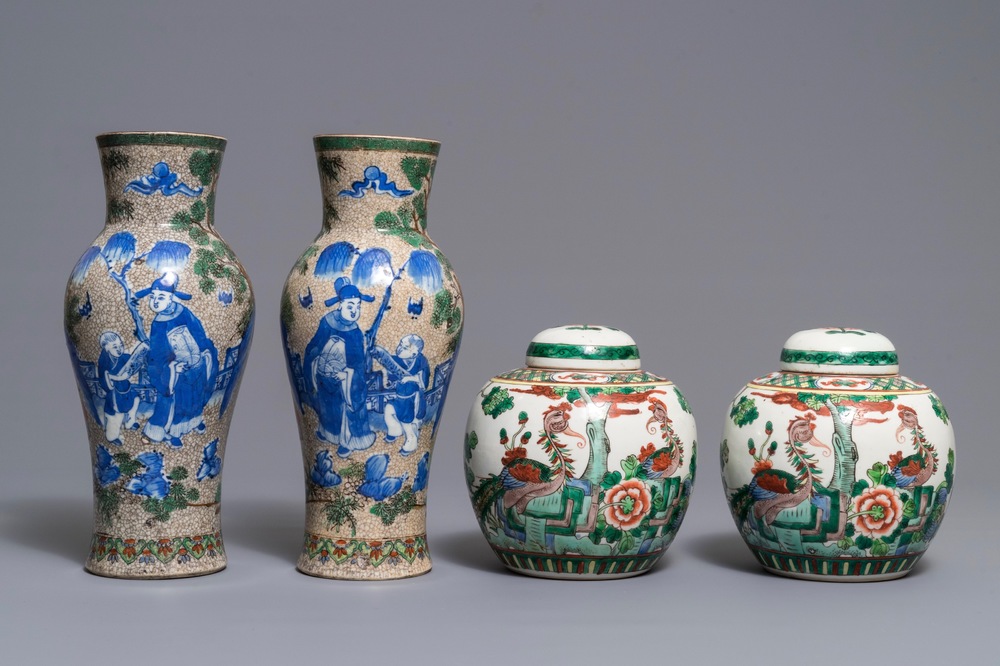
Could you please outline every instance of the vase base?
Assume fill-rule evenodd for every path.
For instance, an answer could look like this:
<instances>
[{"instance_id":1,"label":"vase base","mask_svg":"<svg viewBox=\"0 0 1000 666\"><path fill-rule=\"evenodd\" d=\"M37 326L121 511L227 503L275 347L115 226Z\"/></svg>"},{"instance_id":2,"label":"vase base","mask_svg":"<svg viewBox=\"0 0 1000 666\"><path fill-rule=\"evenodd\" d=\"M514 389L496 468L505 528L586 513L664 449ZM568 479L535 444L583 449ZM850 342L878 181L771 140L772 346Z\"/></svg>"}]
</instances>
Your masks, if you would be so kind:
<instances>
[{"instance_id":1,"label":"vase base","mask_svg":"<svg viewBox=\"0 0 1000 666\"><path fill-rule=\"evenodd\" d=\"M905 576L922 556L923 552L892 556L863 558L829 557L789 554L751 546L750 549L758 561L769 573L797 579L827 582L873 582L896 579Z\"/></svg>"},{"instance_id":2,"label":"vase base","mask_svg":"<svg viewBox=\"0 0 1000 666\"><path fill-rule=\"evenodd\" d=\"M627 556L589 556L577 554L568 554L558 555L543 553L520 552L491 545L494 552L504 565L513 572L535 577L568 580L597 580L633 577L648 572L663 554L663 550L643 555Z\"/></svg>"},{"instance_id":3,"label":"vase base","mask_svg":"<svg viewBox=\"0 0 1000 666\"><path fill-rule=\"evenodd\" d=\"M377 539L352 538L348 539L306 532L304 544L296 568L302 573L315 577L342 580L364 580L373 581L411 578L428 573L432 567L425 534Z\"/></svg>"},{"instance_id":4,"label":"vase base","mask_svg":"<svg viewBox=\"0 0 1000 666\"><path fill-rule=\"evenodd\" d=\"M626 573L608 574L585 574L557 573L527 569L510 566L505 566L508 570L522 575L553 580L565 580L594 581L609 580L634 577L647 573L650 569L645 569Z\"/></svg>"},{"instance_id":5,"label":"vase base","mask_svg":"<svg viewBox=\"0 0 1000 666\"><path fill-rule=\"evenodd\" d=\"M218 572L227 567L227 560L220 532L210 534L181 537L172 537L145 539L116 537L99 533L93 535L89 556L84 565L86 571L97 576L124 579L167 579L203 576Z\"/></svg>"},{"instance_id":6,"label":"vase base","mask_svg":"<svg viewBox=\"0 0 1000 666\"><path fill-rule=\"evenodd\" d=\"M855 583L876 582L897 579L905 576L910 572L907 570L891 573L874 575L858 575L854 576L836 575L825 575L786 571L765 567L766 571L771 574L790 578L820 582L841 583Z\"/></svg>"}]
</instances>

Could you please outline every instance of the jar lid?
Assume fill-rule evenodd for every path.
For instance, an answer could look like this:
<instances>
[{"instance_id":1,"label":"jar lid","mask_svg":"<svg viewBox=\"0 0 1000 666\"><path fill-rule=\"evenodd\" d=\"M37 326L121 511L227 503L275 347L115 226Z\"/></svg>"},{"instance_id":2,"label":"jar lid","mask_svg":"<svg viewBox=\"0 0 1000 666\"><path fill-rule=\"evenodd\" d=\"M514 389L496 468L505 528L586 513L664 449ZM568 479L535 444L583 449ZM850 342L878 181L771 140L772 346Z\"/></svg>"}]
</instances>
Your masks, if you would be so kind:
<instances>
[{"instance_id":1,"label":"jar lid","mask_svg":"<svg viewBox=\"0 0 1000 666\"><path fill-rule=\"evenodd\" d=\"M891 341L879 333L858 328L828 327L800 331L792 335L785 343L782 350L780 369L784 371L805 372L821 374L887 375L897 375L899 371L897 352Z\"/></svg>"},{"instance_id":2,"label":"jar lid","mask_svg":"<svg viewBox=\"0 0 1000 666\"><path fill-rule=\"evenodd\" d=\"M632 337L619 329L595 325L568 325L543 330L533 338L527 350L526 361L528 366L542 368L580 370L636 370L640 368L640 360L637 347Z\"/></svg>"}]
</instances>

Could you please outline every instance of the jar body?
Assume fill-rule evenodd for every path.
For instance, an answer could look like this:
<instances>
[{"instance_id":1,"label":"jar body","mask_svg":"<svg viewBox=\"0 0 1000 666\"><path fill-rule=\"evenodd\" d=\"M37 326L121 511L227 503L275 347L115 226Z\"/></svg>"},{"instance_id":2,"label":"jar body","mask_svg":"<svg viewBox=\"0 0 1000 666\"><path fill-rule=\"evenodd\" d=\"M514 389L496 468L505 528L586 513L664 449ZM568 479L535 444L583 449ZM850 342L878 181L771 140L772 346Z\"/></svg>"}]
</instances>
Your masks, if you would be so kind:
<instances>
[{"instance_id":1,"label":"jar body","mask_svg":"<svg viewBox=\"0 0 1000 666\"><path fill-rule=\"evenodd\" d=\"M460 287L449 262L426 234L426 207L439 144L434 142L380 137L324 136L315 139L325 205L324 229L291 270L282 295L281 326L301 441L307 494L304 544L297 569L319 577L353 579L390 579L421 575L432 567L426 541L426 498L431 452L460 342L464 307Z\"/></svg>"},{"instance_id":2,"label":"jar body","mask_svg":"<svg viewBox=\"0 0 1000 666\"><path fill-rule=\"evenodd\" d=\"M469 414L465 447L465 472L470 495L482 532L503 565L520 573L547 578L590 579L625 577L649 571L671 543L687 508L696 470L696 432L694 419L680 391L671 382L644 372L612 372L560 371L526 368L495 377L485 386Z\"/></svg>"},{"instance_id":3,"label":"jar body","mask_svg":"<svg viewBox=\"0 0 1000 666\"><path fill-rule=\"evenodd\" d=\"M92 458L96 524L86 568L95 574L126 578L168 578L204 575L226 566L220 523L221 469L233 408L252 337L254 304L250 283L235 255L213 227L214 190L225 141L217 137L171 133L122 133L98 136L107 191L108 211L105 228L78 262L70 278L65 296L65 330L83 407Z\"/></svg>"},{"instance_id":4,"label":"jar body","mask_svg":"<svg viewBox=\"0 0 1000 666\"><path fill-rule=\"evenodd\" d=\"M800 372L775 372L751 382L734 399L725 425L721 459L723 482L734 520L755 557L768 571L788 576L818 580L863 581L897 578L909 572L928 546L941 523L954 483L954 437L948 414L939 398L926 387L902 376L823 375Z\"/></svg>"}]
</instances>

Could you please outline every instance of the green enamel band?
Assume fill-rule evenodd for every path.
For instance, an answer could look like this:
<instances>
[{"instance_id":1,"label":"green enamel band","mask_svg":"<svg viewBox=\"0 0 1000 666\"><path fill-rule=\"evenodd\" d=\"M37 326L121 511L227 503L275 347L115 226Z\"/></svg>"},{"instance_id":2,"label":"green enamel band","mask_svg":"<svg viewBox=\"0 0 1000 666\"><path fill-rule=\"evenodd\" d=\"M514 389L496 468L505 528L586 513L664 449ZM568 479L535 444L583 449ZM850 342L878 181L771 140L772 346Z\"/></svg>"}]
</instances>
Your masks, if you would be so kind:
<instances>
[{"instance_id":1,"label":"green enamel band","mask_svg":"<svg viewBox=\"0 0 1000 666\"><path fill-rule=\"evenodd\" d=\"M576 359L612 361L639 359L638 348L634 345L628 346L573 345L569 344L531 342L528 348L526 356L539 358Z\"/></svg>"},{"instance_id":2,"label":"green enamel band","mask_svg":"<svg viewBox=\"0 0 1000 666\"><path fill-rule=\"evenodd\" d=\"M780 362L787 363L799 363L823 365L872 366L881 366L898 365L898 357L895 351L863 351L846 353L827 351L803 350L787 349L782 350Z\"/></svg>"},{"instance_id":3,"label":"green enamel band","mask_svg":"<svg viewBox=\"0 0 1000 666\"><path fill-rule=\"evenodd\" d=\"M393 151L424 154L437 156L440 148L440 143L427 140L390 137L322 135L314 137L314 146L317 151L326 150L358 150Z\"/></svg>"},{"instance_id":4,"label":"green enamel band","mask_svg":"<svg viewBox=\"0 0 1000 666\"><path fill-rule=\"evenodd\" d=\"M164 145L198 147L222 151L225 149L227 142L225 138L210 135L175 133L125 132L99 135L96 139L99 148L139 145Z\"/></svg>"}]
</instances>

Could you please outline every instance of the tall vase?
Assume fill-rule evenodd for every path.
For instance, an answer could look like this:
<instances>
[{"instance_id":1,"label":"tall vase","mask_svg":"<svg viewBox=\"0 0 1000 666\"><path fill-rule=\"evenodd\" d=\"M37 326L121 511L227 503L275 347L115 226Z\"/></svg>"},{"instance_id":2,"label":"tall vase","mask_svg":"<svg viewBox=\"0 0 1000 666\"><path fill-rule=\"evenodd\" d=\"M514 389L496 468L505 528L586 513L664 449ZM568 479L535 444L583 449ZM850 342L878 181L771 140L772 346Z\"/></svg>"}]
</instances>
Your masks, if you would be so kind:
<instances>
[{"instance_id":1,"label":"tall vase","mask_svg":"<svg viewBox=\"0 0 1000 666\"><path fill-rule=\"evenodd\" d=\"M95 504L94 533L85 569L99 575L123 578L171 578L210 574L227 566L220 528L221 470L233 407L252 336L254 304L250 283L236 256L214 228L215 185L226 141L220 137L182 133L122 132L97 136L107 195L105 227L77 263L68 282L65 299L65 333L79 388L90 446Z\"/></svg>"},{"instance_id":2,"label":"tall vase","mask_svg":"<svg viewBox=\"0 0 1000 666\"><path fill-rule=\"evenodd\" d=\"M314 137L324 202L322 231L292 268L281 299L281 327L303 453L307 500L305 539L297 569L307 574L329 578L378 580L410 577L428 572L431 566L426 537L426 496L431 452L459 346L464 310L460 287L449 262L426 233L426 208L440 143L426 140L375 136L328 135Z\"/></svg>"}]
</instances>

